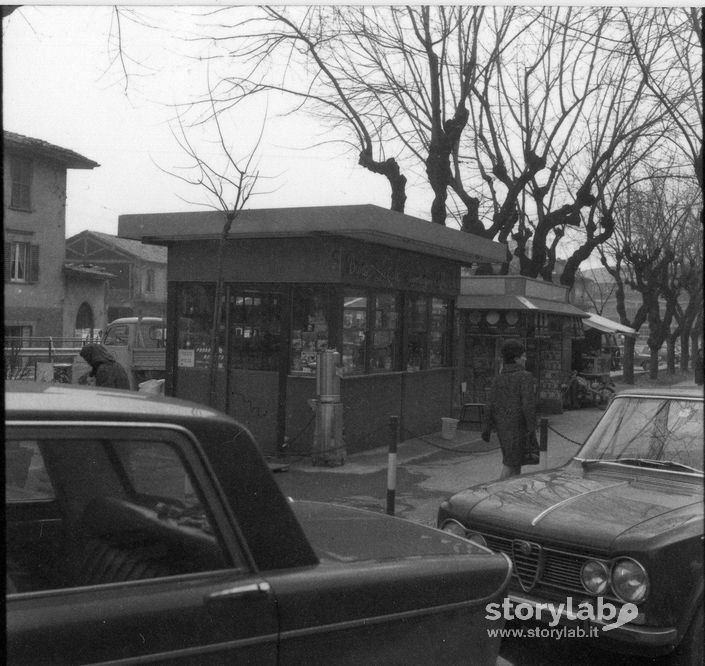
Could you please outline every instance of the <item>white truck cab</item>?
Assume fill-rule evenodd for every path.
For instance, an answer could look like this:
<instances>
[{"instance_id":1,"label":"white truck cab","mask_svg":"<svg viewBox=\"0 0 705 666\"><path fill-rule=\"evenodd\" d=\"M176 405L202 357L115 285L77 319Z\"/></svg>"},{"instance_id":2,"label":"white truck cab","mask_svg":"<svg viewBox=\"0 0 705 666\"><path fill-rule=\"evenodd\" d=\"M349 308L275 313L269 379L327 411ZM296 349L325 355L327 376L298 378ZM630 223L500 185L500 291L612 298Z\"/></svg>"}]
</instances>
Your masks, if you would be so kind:
<instances>
[{"instance_id":1,"label":"white truck cab","mask_svg":"<svg viewBox=\"0 0 705 666\"><path fill-rule=\"evenodd\" d=\"M166 337L166 320L159 317L124 317L112 321L106 328L100 341L126 370L130 379L131 389L136 390L141 382L151 379L163 379L165 375Z\"/></svg>"}]
</instances>

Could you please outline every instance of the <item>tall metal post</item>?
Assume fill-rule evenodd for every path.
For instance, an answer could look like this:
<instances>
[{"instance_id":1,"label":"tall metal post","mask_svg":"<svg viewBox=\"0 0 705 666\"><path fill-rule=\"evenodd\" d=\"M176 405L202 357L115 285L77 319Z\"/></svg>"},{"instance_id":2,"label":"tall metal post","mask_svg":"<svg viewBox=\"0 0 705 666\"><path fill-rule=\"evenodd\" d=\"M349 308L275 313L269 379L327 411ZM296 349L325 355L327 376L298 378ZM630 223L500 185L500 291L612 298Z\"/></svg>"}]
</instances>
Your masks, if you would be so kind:
<instances>
[{"instance_id":1,"label":"tall metal post","mask_svg":"<svg viewBox=\"0 0 705 666\"><path fill-rule=\"evenodd\" d=\"M338 371L340 363L340 353L332 349L317 353L317 384L316 419L314 437L313 465L344 465L346 452L343 436L343 408L340 391L340 377Z\"/></svg>"},{"instance_id":2,"label":"tall metal post","mask_svg":"<svg viewBox=\"0 0 705 666\"><path fill-rule=\"evenodd\" d=\"M387 515L395 515L395 498L396 482L397 460L397 444L399 440L399 431L400 429L398 416L390 416L389 422L390 434L388 458L387 483Z\"/></svg>"}]
</instances>

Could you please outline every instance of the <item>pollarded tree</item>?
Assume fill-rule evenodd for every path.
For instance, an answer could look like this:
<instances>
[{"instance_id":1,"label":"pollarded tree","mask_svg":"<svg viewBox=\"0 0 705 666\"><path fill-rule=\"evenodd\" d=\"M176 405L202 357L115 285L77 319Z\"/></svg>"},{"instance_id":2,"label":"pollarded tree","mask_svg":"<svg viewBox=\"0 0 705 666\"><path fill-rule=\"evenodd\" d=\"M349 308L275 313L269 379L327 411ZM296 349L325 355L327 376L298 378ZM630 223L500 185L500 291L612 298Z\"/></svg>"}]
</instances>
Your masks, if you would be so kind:
<instances>
[{"instance_id":1,"label":"pollarded tree","mask_svg":"<svg viewBox=\"0 0 705 666\"><path fill-rule=\"evenodd\" d=\"M664 292L664 299L672 304L674 324L666 337L668 372L675 373L675 349L676 341L680 341L680 368L684 371L688 370L690 359L697 349L691 349L691 344L696 345L700 337L698 318L702 316L703 302L703 257L702 194L699 187L693 183L678 183L676 190L663 205L664 215L671 216L679 221L679 234L674 242L675 258L669 270L668 280Z\"/></svg>"},{"instance_id":2,"label":"pollarded tree","mask_svg":"<svg viewBox=\"0 0 705 666\"><path fill-rule=\"evenodd\" d=\"M656 105L643 105L644 77L622 50L614 48L620 37L617 12L609 8L543 8L528 11L520 39L515 40L479 75L472 99L471 164L477 166L484 195L492 201L491 223L484 229L480 220L465 220L467 230L511 243L523 275L551 280L559 248L572 247L561 281L571 287L580 264L613 233L612 216L602 214L601 200L620 191L608 183L623 178L624 170L660 136L653 130L663 113Z\"/></svg>"},{"instance_id":3,"label":"pollarded tree","mask_svg":"<svg viewBox=\"0 0 705 666\"><path fill-rule=\"evenodd\" d=\"M384 141L374 94L357 85L356 59L350 60L350 52L358 48L347 27L344 14L354 8L316 6L280 8L263 6L256 8L217 9L213 12L219 19L205 39L213 43L221 50L211 57L220 60L225 68L216 89L217 114L245 97L262 94L276 94L288 96L293 102L290 112L305 111L319 119L324 126L334 128L336 133L325 141L337 140L352 147L362 167L387 179L391 192L391 210L404 212L407 178L403 174L395 156L385 156L389 151Z\"/></svg>"},{"instance_id":4,"label":"pollarded tree","mask_svg":"<svg viewBox=\"0 0 705 666\"><path fill-rule=\"evenodd\" d=\"M557 254L570 254L562 279L569 286L580 263L612 234L612 217L603 215L600 200L618 191L609 183L622 177L625 167L664 138L666 110L652 97L646 100L647 78L629 47L629 36L621 13L611 8L554 8L439 6L383 7L315 6L283 8L220 8L206 11L199 40L211 48L208 59L220 72L214 94L217 114L250 95L277 94L293 101L288 112L308 111L330 129L325 140L348 142L363 167L385 176L390 184L393 210L404 210L407 182L400 165L409 173L423 173L433 193L431 220L445 224L447 207L460 201L464 230L509 243L524 275L550 279Z\"/></svg>"},{"instance_id":5,"label":"pollarded tree","mask_svg":"<svg viewBox=\"0 0 705 666\"><path fill-rule=\"evenodd\" d=\"M649 90L653 96L666 111L670 120L669 137L675 146L680 150L691 165L701 189L705 189L703 174L703 87L702 83L703 67L703 9L696 7L664 7L648 12L626 7L622 11L629 38L629 48L642 72Z\"/></svg>"},{"instance_id":6,"label":"pollarded tree","mask_svg":"<svg viewBox=\"0 0 705 666\"><path fill-rule=\"evenodd\" d=\"M679 258L686 243L692 239L686 219L690 212L681 206L677 172L661 168L653 171L650 179L644 179L639 184L631 183L628 199L614 210L615 230L611 240L599 248L602 264L616 281L617 309L622 323L638 330L648 321L649 337L647 341L651 353L650 374L652 378L658 377L658 352L670 333L681 294L681 279L690 269L684 267ZM630 319L625 306L625 286L641 295L641 304ZM633 340L625 341L625 381L633 382Z\"/></svg>"}]
</instances>

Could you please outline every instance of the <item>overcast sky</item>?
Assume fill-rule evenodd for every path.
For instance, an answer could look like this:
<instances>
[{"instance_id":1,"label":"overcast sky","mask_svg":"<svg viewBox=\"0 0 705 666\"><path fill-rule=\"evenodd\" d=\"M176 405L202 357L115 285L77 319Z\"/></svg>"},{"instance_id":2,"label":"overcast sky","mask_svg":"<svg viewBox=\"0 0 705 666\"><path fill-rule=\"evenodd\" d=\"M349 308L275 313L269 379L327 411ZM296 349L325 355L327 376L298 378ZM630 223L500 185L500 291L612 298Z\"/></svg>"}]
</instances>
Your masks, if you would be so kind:
<instances>
[{"instance_id":1,"label":"overcast sky","mask_svg":"<svg viewBox=\"0 0 705 666\"><path fill-rule=\"evenodd\" d=\"M181 51L185 47L175 36L193 22L186 7L143 8L162 30L146 30L123 24L128 54L138 62L127 64L132 75L127 92L114 45L110 38L113 19L110 6L24 6L3 20L3 125L6 130L37 138L75 151L102 165L94 170L69 170L67 202L67 237L86 229L116 234L119 214L205 209L205 198L197 188L189 187L160 169L174 171L186 161L172 134L174 111L169 105L183 100L191 88L203 89L207 78L202 66L185 67ZM355 157L339 145L314 147L321 140L320 129L310 119L270 117L265 126L265 135L259 151L260 193L250 200L249 208L368 203L389 207L389 195L385 180L357 166ZM423 189L410 187L406 213L427 218L431 198ZM250 139L259 132L261 114L253 111L244 132Z\"/></svg>"}]
</instances>

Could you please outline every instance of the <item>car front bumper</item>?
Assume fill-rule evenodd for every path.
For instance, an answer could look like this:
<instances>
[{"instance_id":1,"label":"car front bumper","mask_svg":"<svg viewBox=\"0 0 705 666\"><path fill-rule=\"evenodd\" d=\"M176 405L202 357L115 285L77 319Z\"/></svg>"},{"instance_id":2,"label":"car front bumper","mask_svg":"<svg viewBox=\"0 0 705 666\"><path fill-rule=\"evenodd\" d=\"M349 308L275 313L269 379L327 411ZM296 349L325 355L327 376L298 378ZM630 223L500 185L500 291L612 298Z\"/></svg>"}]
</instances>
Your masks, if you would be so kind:
<instances>
[{"instance_id":1,"label":"car front bumper","mask_svg":"<svg viewBox=\"0 0 705 666\"><path fill-rule=\"evenodd\" d=\"M599 640L608 642L617 649L630 653L659 655L669 653L678 644L678 630L674 627L651 627L631 623L603 632L603 626L609 623L596 619L584 620L570 615L565 609L560 612L559 624L576 627L583 627L587 624L592 627L597 627ZM507 596L513 605L525 604L533 608L536 615L540 606L545 608L548 603L555 607L556 602L546 599L542 600L525 595L512 592ZM543 618L547 617L544 610Z\"/></svg>"}]
</instances>

